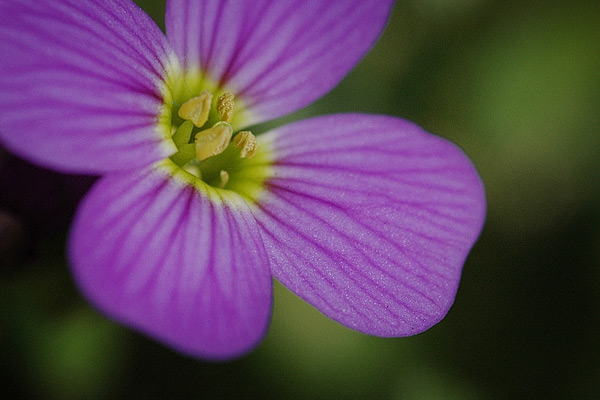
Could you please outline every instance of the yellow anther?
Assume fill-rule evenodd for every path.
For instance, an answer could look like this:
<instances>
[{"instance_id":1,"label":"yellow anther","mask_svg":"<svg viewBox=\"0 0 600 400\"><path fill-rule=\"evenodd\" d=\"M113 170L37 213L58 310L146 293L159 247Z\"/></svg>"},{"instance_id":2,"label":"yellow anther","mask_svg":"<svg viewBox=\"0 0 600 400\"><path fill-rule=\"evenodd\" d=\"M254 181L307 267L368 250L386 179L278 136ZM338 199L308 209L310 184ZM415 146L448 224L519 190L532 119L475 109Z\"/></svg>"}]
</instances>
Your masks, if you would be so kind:
<instances>
[{"instance_id":1,"label":"yellow anther","mask_svg":"<svg viewBox=\"0 0 600 400\"><path fill-rule=\"evenodd\" d=\"M195 142L196 158L198 161L202 161L208 158L219 154L223 152L230 142L233 130L230 124L221 122L216 124L211 128L199 132L195 137Z\"/></svg>"},{"instance_id":2,"label":"yellow anther","mask_svg":"<svg viewBox=\"0 0 600 400\"><path fill-rule=\"evenodd\" d=\"M213 96L209 91L203 91L196 97L189 99L179 107L178 114L180 118L191 121L196 127L202 127L208 119Z\"/></svg>"},{"instance_id":3,"label":"yellow anther","mask_svg":"<svg viewBox=\"0 0 600 400\"><path fill-rule=\"evenodd\" d=\"M224 188L228 182L229 180L229 175L226 170L221 170L220 173L220 179L221 181L219 185L220 188Z\"/></svg>"},{"instance_id":4,"label":"yellow anther","mask_svg":"<svg viewBox=\"0 0 600 400\"><path fill-rule=\"evenodd\" d=\"M230 93L224 93L223 95L218 97L217 102L217 111L222 121L226 122L231 123L233 117L234 105L234 95Z\"/></svg>"},{"instance_id":5,"label":"yellow anther","mask_svg":"<svg viewBox=\"0 0 600 400\"><path fill-rule=\"evenodd\" d=\"M240 131L235 137L233 141L234 145L238 148L241 148L240 155L241 158L250 158L254 156L256 152L257 144L255 136L249 131Z\"/></svg>"}]
</instances>

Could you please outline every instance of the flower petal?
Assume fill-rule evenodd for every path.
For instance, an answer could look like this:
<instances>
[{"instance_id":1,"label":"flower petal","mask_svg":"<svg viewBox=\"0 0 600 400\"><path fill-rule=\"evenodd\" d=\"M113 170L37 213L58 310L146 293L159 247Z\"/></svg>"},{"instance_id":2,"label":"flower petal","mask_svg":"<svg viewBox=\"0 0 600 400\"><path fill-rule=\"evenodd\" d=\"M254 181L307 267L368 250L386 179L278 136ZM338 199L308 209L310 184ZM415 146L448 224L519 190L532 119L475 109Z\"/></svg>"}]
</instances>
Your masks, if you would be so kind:
<instances>
[{"instance_id":1,"label":"flower petal","mask_svg":"<svg viewBox=\"0 0 600 400\"><path fill-rule=\"evenodd\" d=\"M341 1L319 0L294 1L252 0L223 1L219 0L169 0L167 6L167 36L187 69L200 69L208 73L210 79L224 85L242 100L251 113L249 123L257 123L287 114L309 104L330 90L352 69L373 44L383 30L394 0L365 1L361 0L345 0Z\"/></svg>"},{"instance_id":2,"label":"flower petal","mask_svg":"<svg viewBox=\"0 0 600 400\"><path fill-rule=\"evenodd\" d=\"M410 122L390 117L351 114L316 118L288 125L264 135L261 140L273 149L273 177L266 182L266 188L253 210L270 257L272 272L279 281L330 317L353 329L380 336L405 336L423 331L439 321L446 314L454 299L465 258L479 235L485 216L485 201L482 183L470 160L452 143L424 132Z\"/></svg>"},{"instance_id":3,"label":"flower petal","mask_svg":"<svg viewBox=\"0 0 600 400\"><path fill-rule=\"evenodd\" d=\"M192 187L163 167L132 172L108 174L98 182L84 200L77 213L70 239L70 254L76 280L88 299L109 316L172 346L183 353L207 358L222 359L238 356L254 347L265 333L270 315L272 288L267 257L255 222L245 202L232 192L218 191L207 186Z\"/></svg>"},{"instance_id":4,"label":"flower petal","mask_svg":"<svg viewBox=\"0 0 600 400\"><path fill-rule=\"evenodd\" d=\"M0 2L0 41L1 45L0 70L0 139L7 148L30 161L67 172L99 173L149 164L174 153L174 146L157 127L158 114L163 103L161 83L165 78L169 60L174 55L161 31L151 19L130 0L47 0L41 5L37 0L12 0Z\"/></svg>"}]
</instances>

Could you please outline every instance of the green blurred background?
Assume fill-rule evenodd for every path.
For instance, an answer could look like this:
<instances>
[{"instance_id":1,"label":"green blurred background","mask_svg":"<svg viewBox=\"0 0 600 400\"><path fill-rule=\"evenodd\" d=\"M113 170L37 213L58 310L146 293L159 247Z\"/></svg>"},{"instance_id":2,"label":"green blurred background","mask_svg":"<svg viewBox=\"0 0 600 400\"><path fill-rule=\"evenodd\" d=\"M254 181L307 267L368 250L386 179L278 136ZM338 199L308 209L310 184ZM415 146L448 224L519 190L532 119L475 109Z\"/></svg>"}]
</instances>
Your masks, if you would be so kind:
<instances>
[{"instance_id":1,"label":"green blurred background","mask_svg":"<svg viewBox=\"0 0 600 400\"><path fill-rule=\"evenodd\" d=\"M333 91L313 105L274 124L332 112L357 111L394 115L415 121L429 131L457 142L476 163L488 190L488 216L485 229L467 261L455 304L443 321L425 333L410 338L384 339L361 335L330 321L277 284L274 313L269 335L255 351L240 360L220 365L187 358L103 318L80 297L71 279L63 250L69 215L47 233L37 234L16 226L14 236L25 242L0 271L0 390L14 398L66 399L233 398L266 398L499 399L600 399L600 192L598 183L600 162L600 1L400 0L396 6L388 27L370 55ZM164 1L139 1L140 5L163 27ZM16 168L14 181L26 180ZM7 206L7 215L20 217Z\"/></svg>"}]
</instances>

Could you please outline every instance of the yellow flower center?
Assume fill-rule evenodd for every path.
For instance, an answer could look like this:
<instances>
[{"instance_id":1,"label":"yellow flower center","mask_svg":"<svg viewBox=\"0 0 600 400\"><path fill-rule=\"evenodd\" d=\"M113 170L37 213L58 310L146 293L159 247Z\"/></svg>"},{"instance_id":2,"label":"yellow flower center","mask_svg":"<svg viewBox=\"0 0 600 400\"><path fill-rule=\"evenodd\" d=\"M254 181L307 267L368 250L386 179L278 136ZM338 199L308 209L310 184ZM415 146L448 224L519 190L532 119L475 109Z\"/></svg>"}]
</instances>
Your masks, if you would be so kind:
<instances>
[{"instance_id":1,"label":"yellow flower center","mask_svg":"<svg viewBox=\"0 0 600 400\"><path fill-rule=\"evenodd\" d=\"M177 151L168 158L158 163L157 167L165 170L180 181L193 186L206 193L217 193L209 189L226 189L237 193L250 203L255 202L264 190L264 183L272 173L272 155L270 142L263 140L258 148L257 140L253 133L247 130L236 132L236 128L245 125L251 115L243 103L230 92L209 79L200 71L182 71L175 62L165 81L160 84L164 100L157 125L162 137L175 145Z\"/></svg>"},{"instance_id":2,"label":"yellow flower center","mask_svg":"<svg viewBox=\"0 0 600 400\"><path fill-rule=\"evenodd\" d=\"M211 110L213 102L213 94L205 90L197 96L189 99L180 105L176 115L184 121L173 133L173 140L179 151L170 158L176 164L188 172L202 179L202 162L210 158L223 153L230 144L233 133L231 123L233 118L235 105L233 93L225 93L217 98L216 105L216 114L219 120L215 122L210 120ZM242 158L251 158L256 152L256 139L250 131L243 131L238 133L233 141L234 146L241 149L238 155ZM220 170L219 175L220 181L217 186L223 188L228 183L229 175L226 170Z\"/></svg>"}]
</instances>

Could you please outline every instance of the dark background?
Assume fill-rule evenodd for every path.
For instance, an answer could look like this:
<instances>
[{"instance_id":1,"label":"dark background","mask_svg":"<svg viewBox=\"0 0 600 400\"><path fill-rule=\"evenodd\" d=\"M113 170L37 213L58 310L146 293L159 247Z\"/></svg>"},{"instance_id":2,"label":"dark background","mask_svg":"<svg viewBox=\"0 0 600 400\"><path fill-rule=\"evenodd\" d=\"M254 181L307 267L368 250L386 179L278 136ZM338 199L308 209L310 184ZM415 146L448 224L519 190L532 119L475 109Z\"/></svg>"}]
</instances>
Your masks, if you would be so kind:
<instances>
[{"instance_id":1,"label":"dark background","mask_svg":"<svg viewBox=\"0 0 600 400\"><path fill-rule=\"evenodd\" d=\"M350 111L389 114L413 120L428 130L458 143L477 165L488 190L488 216L484 231L466 263L456 302L445 319L427 332L410 338L386 339L364 336L332 322L276 284L273 323L264 342L253 352L237 361L221 364L190 359L102 317L81 298L72 282L63 249L73 207L91 179L62 176L35 168L0 151L0 227L2 232L0 282L0 390L16 398L77 399L219 398L277 398L492 399L600 399L600 186L600 2L582 1L404 0L397 3L390 24L371 53L336 89L310 107L269 126L314 115ZM164 1L139 1L140 5L163 27Z\"/></svg>"}]
</instances>

